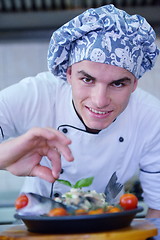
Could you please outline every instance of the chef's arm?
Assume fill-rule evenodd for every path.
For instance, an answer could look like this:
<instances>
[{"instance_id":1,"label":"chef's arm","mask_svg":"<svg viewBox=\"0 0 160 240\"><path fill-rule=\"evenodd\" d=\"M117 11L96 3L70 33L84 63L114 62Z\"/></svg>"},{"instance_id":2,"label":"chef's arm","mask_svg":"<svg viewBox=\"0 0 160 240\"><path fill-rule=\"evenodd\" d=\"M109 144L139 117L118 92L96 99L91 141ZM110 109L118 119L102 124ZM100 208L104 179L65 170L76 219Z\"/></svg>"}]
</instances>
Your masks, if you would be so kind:
<instances>
[{"instance_id":1,"label":"chef's arm","mask_svg":"<svg viewBox=\"0 0 160 240\"><path fill-rule=\"evenodd\" d=\"M160 210L157 210L149 208L147 213L146 218L160 218Z\"/></svg>"},{"instance_id":2,"label":"chef's arm","mask_svg":"<svg viewBox=\"0 0 160 240\"><path fill-rule=\"evenodd\" d=\"M29 130L29 131L22 135L13 139L11 139L0 144L0 170L6 170L17 176L37 176L42 178L50 182L54 182L59 176L61 169L61 153L67 161L73 161L72 154L68 146L71 142L64 134L54 129L50 128L33 128ZM50 161L51 161L52 169L41 165L40 162L43 156L47 156Z\"/></svg>"}]
</instances>

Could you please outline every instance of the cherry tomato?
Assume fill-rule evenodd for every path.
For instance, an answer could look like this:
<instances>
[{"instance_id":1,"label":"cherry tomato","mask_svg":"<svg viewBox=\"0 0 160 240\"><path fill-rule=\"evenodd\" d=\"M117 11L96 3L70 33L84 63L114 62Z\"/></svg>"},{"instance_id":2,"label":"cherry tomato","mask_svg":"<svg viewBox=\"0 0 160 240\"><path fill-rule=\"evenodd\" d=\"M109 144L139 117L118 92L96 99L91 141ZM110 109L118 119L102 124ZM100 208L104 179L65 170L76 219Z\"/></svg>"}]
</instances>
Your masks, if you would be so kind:
<instances>
[{"instance_id":1,"label":"cherry tomato","mask_svg":"<svg viewBox=\"0 0 160 240\"><path fill-rule=\"evenodd\" d=\"M99 209L91 210L87 213L90 215L96 214L100 214L104 213L104 212L103 208L97 208Z\"/></svg>"},{"instance_id":2,"label":"cherry tomato","mask_svg":"<svg viewBox=\"0 0 160 240\"><path fill-rule=\"evenodd\" d=\"M87 215L87 211L84 209L79 209L75 210L75 215Z\"/></svg>"},{"instance_id":3,"label":"cherry tomato","mask_svg":"<svg viewBox=\"0 0 160 240\"><path fill-rule=\"evenodd\" d=\"M128 210L130 210L136 208L138 203L138 199L135 195L130 193L125 193L127 194L123 194L120 198L120 205L123 209Z\"/></svg>"},{"instance_id":4,"label":"cherry tomato","mask_svg":"<svg viewBox=\"0 0 160 240\"><path fill-rule=\"evenodd\" d=\"M68 214L67 210L66 210L63 208L58 207L60 208L55 208L50 210L48 214L48 216L52 217L53 216L67 216Z\"/></svg>"},{"instance_id":5,"label":"cherry tomato","mask_svg":"<svg viewBox=\"0 0 160 240\"><path fill-rule=\"evenodd\" d=\"M109 209L106 213L113 213L117 212L121 212L123 211L119 208L117 207L113 207Z\"/></svg>"},{"instance_id":6,"label":"cherry tomato","mask_svg":"<svg viewBox=\"0 0 160 240\"><path fill-rule=\"evenodd\" d=\"M24 207L28 204L28 197L26 195L22 195L18 197L15 202L15 207L16 209L20 209Z\"/></svg>"}]
</instances>

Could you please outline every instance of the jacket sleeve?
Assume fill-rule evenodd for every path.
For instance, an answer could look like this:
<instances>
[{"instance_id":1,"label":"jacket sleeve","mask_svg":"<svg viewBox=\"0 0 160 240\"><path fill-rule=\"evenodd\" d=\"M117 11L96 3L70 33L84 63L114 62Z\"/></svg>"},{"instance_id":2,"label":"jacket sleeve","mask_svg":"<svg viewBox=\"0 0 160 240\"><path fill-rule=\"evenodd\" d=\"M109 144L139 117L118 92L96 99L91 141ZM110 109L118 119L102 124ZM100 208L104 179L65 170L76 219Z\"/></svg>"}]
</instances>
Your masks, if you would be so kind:
<instances>
[{"instance_id":1,"label":"jacket sleeve","mask_svg":"<svg viewBox=\"0 0 160 240\"><path fill-rule=\"evenodd\" d=\"M149 207L158 210L160 210L160 126L158 114L157 115L157 120L156 117L152 115L152 119L148 123L148 127L146 127L144 138L146 143L144 146L143 153L140 160L140 180L142 187L144 200L148 206Z\"/></svg>"}]
</instances>

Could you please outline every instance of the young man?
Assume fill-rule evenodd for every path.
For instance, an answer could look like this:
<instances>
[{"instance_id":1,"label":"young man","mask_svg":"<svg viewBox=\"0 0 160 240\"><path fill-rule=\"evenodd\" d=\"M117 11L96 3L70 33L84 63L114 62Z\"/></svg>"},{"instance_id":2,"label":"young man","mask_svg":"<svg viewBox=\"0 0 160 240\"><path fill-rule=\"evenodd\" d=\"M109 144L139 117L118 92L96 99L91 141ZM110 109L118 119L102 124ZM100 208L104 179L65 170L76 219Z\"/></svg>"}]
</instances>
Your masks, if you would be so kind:
<instances>
[{"instance_id":1,"label":"young man","mask_svg":"<svg viewBox=\"0 0 160 240\"><path fill-rule=\"evenodd\" d=\"M49 69L53 73L41 73L35 77L27 78L16 84L2 91L0 95L0 121L2 141L11 137L13 138L0 144L0 169L5 169L18 176L34 176L34 178L28 177L22 190L26 192L34 192L47 196L58 195L68 190L68 186L63 186L54 180L59 177L74 183L79 179L94 176L94 180L90 189L94 189L98 192L104 192L108 183L114 179L113 184L123 184L140 168L140 178L144 194L144 199L149 207L148 217L160 217L160 159L159 155L160 147L160 104L158 100L141 90L137 88L138 79L148 70L152 68L159 52L154 42L155 38L155 33L145 19L138 15L131 16L110 4L96 9L90 9L63 26L53 33L49 47L48 60Z\"/></svg>"}]
</instances>

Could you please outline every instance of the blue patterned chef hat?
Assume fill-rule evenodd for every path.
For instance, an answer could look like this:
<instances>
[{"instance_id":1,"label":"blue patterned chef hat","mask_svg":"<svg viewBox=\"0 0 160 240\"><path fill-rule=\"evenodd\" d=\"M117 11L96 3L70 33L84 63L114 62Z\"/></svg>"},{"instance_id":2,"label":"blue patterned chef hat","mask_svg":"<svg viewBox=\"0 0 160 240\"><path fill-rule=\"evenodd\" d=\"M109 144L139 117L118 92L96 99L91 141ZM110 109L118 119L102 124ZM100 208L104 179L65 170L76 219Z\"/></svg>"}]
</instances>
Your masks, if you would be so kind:
<instances>
[{"instance_id":1,"label":"blue patterned chef hat","mask_svg":"<svg viewBox=\"0 0 160 240\"><path fill-rule=\"evenodd\" d=\"M147 21L142 17L138 15L131 16L124 11L114 7L111 3L110 5L103 6L95 9L91 8L67 23L54 32L51 38L48 54L48 66L50 71L56 76L58 76L66 80L66 72L68 67L77 62L85 60L109 64L123 68L134 74L138 80L145 72L153 67L159 52L158 48L154 42L156 37L154 31Z\"/></svg>"}]
</instances>

